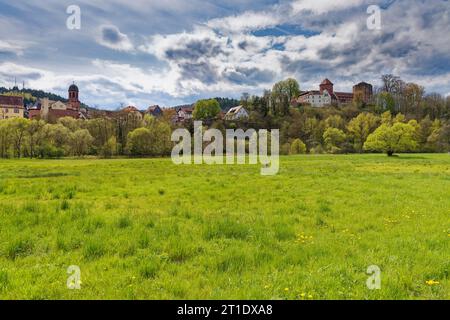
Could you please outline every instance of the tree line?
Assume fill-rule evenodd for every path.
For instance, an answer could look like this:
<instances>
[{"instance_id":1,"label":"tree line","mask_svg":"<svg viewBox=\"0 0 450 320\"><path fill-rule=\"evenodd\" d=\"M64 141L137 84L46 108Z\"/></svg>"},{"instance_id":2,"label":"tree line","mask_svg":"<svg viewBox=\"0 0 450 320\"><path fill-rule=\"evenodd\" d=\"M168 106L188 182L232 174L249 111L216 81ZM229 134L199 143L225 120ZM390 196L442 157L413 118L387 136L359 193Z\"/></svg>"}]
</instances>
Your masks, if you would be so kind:
<instances>
[{"instance_id":1,"label":"tree line","mask_svg":"<svg viewBox=\"0 0 450 320\"><path fill-rule=\"evenodd\" d=\"M330 106L319 108L297 104L295 100L300 91L299 85L295 79L287 79L276 84L261 96L243 95L240 102L249 112L249 118L237 121L227 121L220 117L220 104L216 99L200 100L195 104L194 119L179 123L172 122L173 110L166 110L164 117L156 118L147 115L143 117L134 113L121 113L114 117L102 117L86 120L76 120L72 118L61 118L55 123L48 123L42 120L10 119L0 121L0 157L5 158L19 157L42 158L53 158L88 155L102 157L127 156L169 156L172 149L171 132L178 127L185 127L193 133L193 120L204 120L204 126L221 130L225 134L225 129L280 129L280 153L285 154L310 153L314 154L327 153L337 154L343 153L383 152L389 155L399 152L450 152L450 97L445 98L437 94L425 94L424 88L416 84L403 82L400 78L390 75L383 75L382 80L383 86L377 89L371 102L366 103L355 97L354 102L344 106Z\"/></svg>"},{"instance_id":2,"label":"tree line","mask_svg":"<svg viewBox=\"0 0 450 320\"><path fill-rule=\"evenodd\" d=\"M172 143L170 139L172 130L168 122L164 120L159 120L147 115L142 119L132 113L116 119L106 118L97 118L84 121L66 117L58 119L56 123L48 123L42 120L32 120L20 118L14 118L0 121L0 158L19 158L23 157L38 158L80 157L89 155L107 158L115 156L162 156L170 154Z\"/></svg>"}]
</instances>

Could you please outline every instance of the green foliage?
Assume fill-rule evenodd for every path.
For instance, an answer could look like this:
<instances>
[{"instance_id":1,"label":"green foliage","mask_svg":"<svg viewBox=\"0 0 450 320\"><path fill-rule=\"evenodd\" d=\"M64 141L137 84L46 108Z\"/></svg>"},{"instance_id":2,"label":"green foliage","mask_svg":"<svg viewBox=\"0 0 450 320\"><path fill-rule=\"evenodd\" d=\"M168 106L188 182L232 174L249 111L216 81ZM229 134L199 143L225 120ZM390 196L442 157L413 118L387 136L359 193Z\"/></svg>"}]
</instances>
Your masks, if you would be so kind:
<instances>
[{"instance_id":1,"label":"green foliage","mask_svg":"<svg viewBox=\"0 0 450 320\"><path fill-rule=\"evenodd\" d=\"M300 93L300 88L298 82L294 79L290 78L286 80L282 81L275 84L272 89L271 96L273 104L273 113L277 115L286 115L288 114L292 99L297 98Z\"/></svg>"},{"instance_id":2,"label":"green foliage","mask_svg":"<svg viewBox=\"0 0 450 320\"><path fill-rule=\"evenodd\" d=\"M288 153L292 155L299 154L305 154L307 150L306 147L306 146L300 139L296 139L291 143L290 148L290 152Z\"/></svg>"},{"instance_id":3,"label":"green foliage","mask_svg":"<svg viewBox=\"0 0 450 320\"><path fill-rule=\"evenodd\" d=\"M354 149L358 152L362 152L364 144L366 141L368 136L378 127L380 120L377 116L369 113L360 113L357 117L352 119L348 124L347 129L353 140Z\"/></svg>"},{"instance_id":4,"label":"green foliage","mask_svg":"<svg viewBox=\"0 0 450 320\"><path fill-rule=\"evenodd\" d=\"M323 136L324 140L325 146L328 152L334 154L341 153L343 150L345 141L346 142L347 135L341 130L336 128L332 128L330 127L325 131Z\"/></svg>"},{"instance_id":5,"label":"green foliage","mask_svg":"<svg viewBox=\"0 0 450 320\"><path fill-rule=\"evenodd\" d=\"M220 112L221 111L220 106L217 100L213 99L208 99L210 100L200 100L196 103L194 108L193 115L194 119L199 120L208 120L216 118L217 116Z\"/></svg>"},{"instance_id":6,"label":"green foliage","mask_svg":"<svg viewBox=\"0 0 450 320\"><path fill-rule=\"evenodd\" d=\"M364 146L364 149L369 151L384 152L391 156L395 153L400 152L409 152L414 151L417 147L417 142L414 138L415 134L415 129L413 125L398 122L391 126L386 124L381 125L374 133L369 136Z\"/></svg>"}]
</instances>

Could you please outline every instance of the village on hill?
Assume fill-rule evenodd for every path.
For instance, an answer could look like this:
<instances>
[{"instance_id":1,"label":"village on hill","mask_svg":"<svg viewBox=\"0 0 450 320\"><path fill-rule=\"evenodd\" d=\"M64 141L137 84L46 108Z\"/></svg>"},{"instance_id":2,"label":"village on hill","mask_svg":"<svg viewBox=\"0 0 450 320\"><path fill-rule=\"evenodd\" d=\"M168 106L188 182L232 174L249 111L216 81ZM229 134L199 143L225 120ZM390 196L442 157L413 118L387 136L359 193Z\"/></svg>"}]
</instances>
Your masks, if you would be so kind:
<instances>
[{"instance_id":1,"label":"village on hill","mask_svg":"<svg viewBox=\"0 0 450 320\"><path fill-rule=\"evenodd\" d=\"M67 99L40 94L39 98L34 97L25 89L14 88L0 95L0 157L50 157L91 155L102 156L124 155L145 156L165 156L170 154L171 147L170 134L174 128L185 127L192 132L194 120L202 120L206 126L224 131L228 129L281 129L281 154L314 153L359 153L367 151L392 153L399 152L450 152L450 97L443 97L437 94L426 94L424 88L414 83L407 83L394 75L382 75L382 87L374 89L373 85L365 82L356 83L350 92L335 91L332 80L325 79L313 90L300 90L300 85L294 78L278 82L261 96L242 95L240 100L221 98L200 100L193 104L174 107L162 107L155 105L143 108L131 105L122 107L114 111L91 108L81 102L82 90L74 83L68 86ZM387 143L369 143L373 135L380 135L383 130L394 130L393 136L400 135L400 139L394 147ZM10 134L18 129L26 133L29 126L37 131L28 133L28 139L15 140ZM39 144L43 145L25 147L24 144ZM21 119L28 122L17 122Z\"/></svg>"}]
</instances>

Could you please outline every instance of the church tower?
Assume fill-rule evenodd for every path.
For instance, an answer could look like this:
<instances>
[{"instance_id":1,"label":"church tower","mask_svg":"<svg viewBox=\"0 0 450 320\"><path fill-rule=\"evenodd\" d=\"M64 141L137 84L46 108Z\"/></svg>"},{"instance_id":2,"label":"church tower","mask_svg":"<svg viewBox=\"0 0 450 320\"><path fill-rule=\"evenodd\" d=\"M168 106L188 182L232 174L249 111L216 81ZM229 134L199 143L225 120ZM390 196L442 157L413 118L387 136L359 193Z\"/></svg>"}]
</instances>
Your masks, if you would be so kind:
<instances>
[{"instance_id":1,"label":"church tower","mask_svg":"<svg viewBox=\"0 0 450 320\"><path fill-rule=\"evenodd\" d=\"M71 109L75 111L79 111L80 110L79 91L78 87L74 84L72 84L69 88L68 92L69 94L69 100L68 105Z\"/></svg>"}]
</instances>

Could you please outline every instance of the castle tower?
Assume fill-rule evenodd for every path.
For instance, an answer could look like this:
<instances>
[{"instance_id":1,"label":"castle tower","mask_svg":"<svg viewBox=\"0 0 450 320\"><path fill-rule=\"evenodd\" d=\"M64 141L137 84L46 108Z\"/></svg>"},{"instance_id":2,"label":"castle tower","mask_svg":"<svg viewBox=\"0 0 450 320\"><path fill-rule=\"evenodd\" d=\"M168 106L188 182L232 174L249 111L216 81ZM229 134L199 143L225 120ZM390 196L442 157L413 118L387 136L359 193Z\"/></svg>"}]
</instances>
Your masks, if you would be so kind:
<instances>
[{"instance_id":1,"label":"castle tower","mask_svg":"<svg viewBox=\"0 0 450 320\"><path fill-rule=\"evenodd\" d=\"M333 89L334 85L329 79L325 79L320 85L320 93L323 94L323 91L326 89L331 96L334 92Z\"/></svg>"},{"instance_id":2,"label":"castle tower","mask_svg":"<svg viewBox=\"0 0 450 320\"><path fill-rule=\"evenodd\" d=\"M78 111L80 110L79 91L78 87L74 84L72 84L69 88L68 92L69 94L68 98L69 100L68 104L69 108L73 110Z\"/></svg>"},{"instance_id":3,"label":"castle tower","mask_svg":"<svg viewBox=\"0 0 450 320\"><path fill-rule=\"evenodd\" d=\"M358 94L364 103L368 103L372 100L373 94L373 87L372 85L365 82L361 82L353 87L353 93L356 97Z\"/></svg>"}]
</instances>

